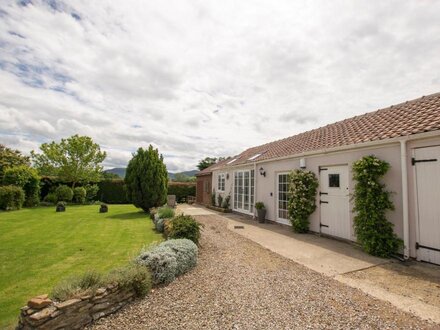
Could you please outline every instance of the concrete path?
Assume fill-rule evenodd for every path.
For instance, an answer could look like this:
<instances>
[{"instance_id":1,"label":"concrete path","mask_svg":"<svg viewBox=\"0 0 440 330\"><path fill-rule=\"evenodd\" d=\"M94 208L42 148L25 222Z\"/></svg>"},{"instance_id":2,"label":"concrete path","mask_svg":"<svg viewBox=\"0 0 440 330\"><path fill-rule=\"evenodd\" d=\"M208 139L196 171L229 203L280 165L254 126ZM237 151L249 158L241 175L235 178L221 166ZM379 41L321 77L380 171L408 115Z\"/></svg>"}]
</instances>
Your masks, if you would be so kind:
<instances>
[{"instance_id":1,"label":"concrete path","mask_svg":"<svg viewBox=\"0 0 440 330\"><path fill-rule=\"evenodd\" d=\"M275 224L258 224L251 220L244 221L242 220L238 221L228 216L228 229L236 232L258 243L268 249L320 273L329 276L334 276L367 268L389 262L388 260L378 258L367 255L359 249L346 243L331 239L322 238L316 235L308 234L296 234L287 229Z\"/></svg>"},{"instance_id":2,"label":"concrete path","mask_svg":"<svg viewBox=\"0 0 440 330\"><path fill-rule=\"evenodd\" d=\"M422 318L440 323L440 267L416 262L403 264L389 259L376 258L365 253L357 247L348 243L318 236L313 234L295 234L288 228L275 224L260 224L246 216L234 214L223 214L196 206L179 206L179 211L186 214L199 215L215 214L227 220L228 229L241 235L280 255L296 262L322 274L333 278L345 284L359 289L377 298L384 300L405 311L410 312Z\"/></svg>"}]
</instances>

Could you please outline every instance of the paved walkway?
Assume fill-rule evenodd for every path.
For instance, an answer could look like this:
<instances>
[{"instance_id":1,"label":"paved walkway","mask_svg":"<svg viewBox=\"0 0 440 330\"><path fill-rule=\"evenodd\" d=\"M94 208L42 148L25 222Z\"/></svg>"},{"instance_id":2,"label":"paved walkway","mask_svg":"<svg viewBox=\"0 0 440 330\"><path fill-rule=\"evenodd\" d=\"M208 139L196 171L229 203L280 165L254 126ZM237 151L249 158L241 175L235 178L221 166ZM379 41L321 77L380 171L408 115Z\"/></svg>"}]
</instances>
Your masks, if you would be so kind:
<instances>
[{"instance_id":1,"label":"paved walkway","mask_svg":"<svg viewBox=\"0 0 440 330\"><path fill-rule=\"evenodd\" d=\"M215 214L228 220L227 228L232 231L241 235L280 255L305 266L326 276L332 277L340 282L359 289L377 298L388 301L397 307L405 311L410 312L424 319L430 319L440 324L440 267L417 262L401 263L394 260L377 258L365 253L357 247L348 243L318 236L313 234L295 234L288 228L275 224L260 224L248 217L235 214L223 214L196 206L179 205L179 211L192 215L210 215Z\"/></svg>"}]
</instances>

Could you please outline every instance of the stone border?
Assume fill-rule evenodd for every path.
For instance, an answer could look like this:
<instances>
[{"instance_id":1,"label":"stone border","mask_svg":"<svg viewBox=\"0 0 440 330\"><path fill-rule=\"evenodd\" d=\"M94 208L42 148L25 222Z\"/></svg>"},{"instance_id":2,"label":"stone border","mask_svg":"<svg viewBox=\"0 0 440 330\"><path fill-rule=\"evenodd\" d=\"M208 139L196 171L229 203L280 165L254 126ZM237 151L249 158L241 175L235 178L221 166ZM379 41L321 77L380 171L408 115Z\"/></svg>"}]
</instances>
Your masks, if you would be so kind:
<instances>
[{"instance_id":1,"label":"stone border","mask_svg":"<svg viewBox=\"0 0 440 330\"><path fill-rule=\"evenodd\" d=\"M215 206L209 205L206 206L206 207L213 210L224 213L231 213L232 211L231 209L227 209Z\"/></svg>"},{"instance_id":2,"label":"stone border","mask_svg":"<svg viewBox=\"0 0 440 330\"><path fill-rule=\"evenodd\" d=\"M54 302L49 299L47 295L43 295L32 298L27 305L22 308L17 329L59 329L63 328L76 329L80 329L102 317L106 316L115 312L133 300L136 296L134 291L123 288L119 288L118 285L109 285L109 286L97 289L93 294L84 294L80 297L60 302Z\"/></svg>"}]
</instances>

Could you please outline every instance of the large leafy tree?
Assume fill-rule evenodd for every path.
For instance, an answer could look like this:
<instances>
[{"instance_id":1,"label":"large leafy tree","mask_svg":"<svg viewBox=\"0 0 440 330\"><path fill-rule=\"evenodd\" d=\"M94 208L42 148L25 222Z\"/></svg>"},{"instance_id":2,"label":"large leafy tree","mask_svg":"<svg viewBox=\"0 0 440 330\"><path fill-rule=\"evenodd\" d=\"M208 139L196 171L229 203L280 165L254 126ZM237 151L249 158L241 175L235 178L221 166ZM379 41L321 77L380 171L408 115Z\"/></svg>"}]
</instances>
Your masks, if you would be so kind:
<instances>
[{"instance_id":1,"label":"large leafy tree","mask_svg":"<svg viewBox=\"0 0 440 330\"><path fill-rule=\"evenodd\" d=\"M72 188L78 183L96 182L100 180L103 168L101 164L104 160L106 156L105 152L101 151L100 146L93 141L90 137L75 135L65 139L61 139L60 144L53 141L50 143L45 143L40 146L41 153L38 154L33 151L31 153L34 164L41 175L51 175L59 177L62 181L72 182Z\"/></svg>"},{"instance_id":2,"label":"large leafy tree","mask_svg":"<svg viewBox=\"0 0 440 330\"><path fill-rule=\"evenodd\" d=\"M0 145L0 183L3 179L4 175L6 169L18 166L28 166L30 165L30 161L29 157L25 156L22 155L20 151L11 149L1 144Z\"/></svg>"},{"instance_id":3,"label":"large leafy tree","mask_svg":"<svg viewBox=\"0 0 440 330\"><path fill-rule=\"evenodd\" d=\"M168 173L165 165L163 161L163 156L159 154L158 149L155 149L150 145L148 149L139 148L127 166L125 179L127 190L127 195L130 201L137 207L141 208L146 212L148 212L150 208L163 205L166 201L167 195Z\"/></svg>"}]
</instances>

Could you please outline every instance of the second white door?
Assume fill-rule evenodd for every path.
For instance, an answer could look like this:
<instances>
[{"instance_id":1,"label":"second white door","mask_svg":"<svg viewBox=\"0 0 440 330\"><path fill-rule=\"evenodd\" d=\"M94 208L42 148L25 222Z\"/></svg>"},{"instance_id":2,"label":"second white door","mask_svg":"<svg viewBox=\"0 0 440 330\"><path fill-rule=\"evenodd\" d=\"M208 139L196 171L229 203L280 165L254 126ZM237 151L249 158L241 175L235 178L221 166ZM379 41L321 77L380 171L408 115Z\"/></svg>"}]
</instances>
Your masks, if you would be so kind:
<instances>
[{"instance_id":1,"label":"second white door","mask_svg":"<svg viewBox=\"0 0 440 330\"><path fill-rule=\"evenodd\" d=\"M348 165L343 165L341 166L324 166L320 168L320 190L319 194L320 202L320 223L321 233L327 234L333 236L351 240L351 228L349 212L349 197L348 174Z\"/></svg>"}]
</instances>

